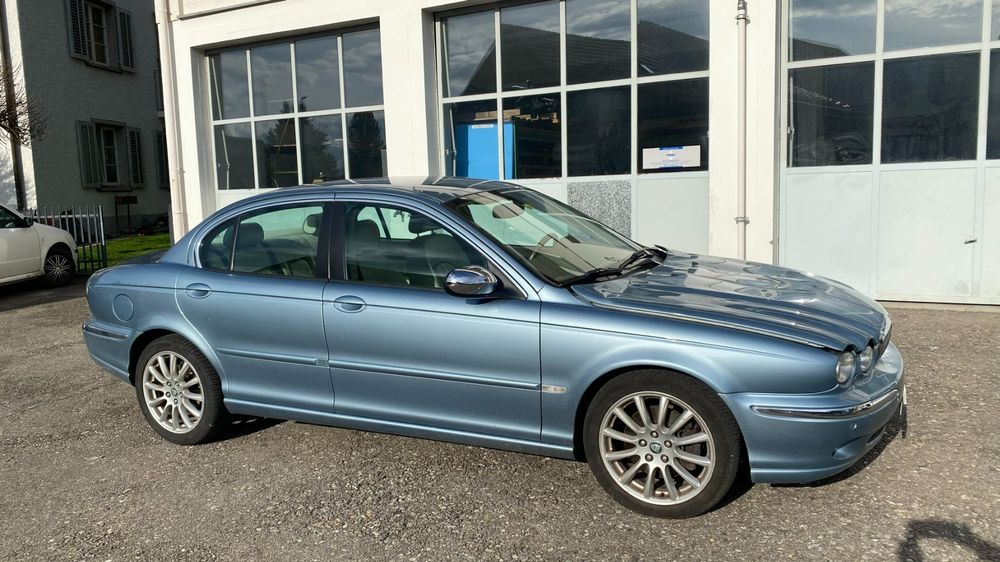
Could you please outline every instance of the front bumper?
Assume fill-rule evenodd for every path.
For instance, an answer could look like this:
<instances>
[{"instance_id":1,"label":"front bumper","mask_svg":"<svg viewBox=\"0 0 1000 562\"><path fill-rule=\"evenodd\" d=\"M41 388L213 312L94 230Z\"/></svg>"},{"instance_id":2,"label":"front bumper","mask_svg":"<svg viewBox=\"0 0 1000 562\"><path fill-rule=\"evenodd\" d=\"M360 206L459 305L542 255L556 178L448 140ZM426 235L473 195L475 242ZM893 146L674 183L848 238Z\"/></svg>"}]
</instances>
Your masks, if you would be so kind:
<instances>
[{"instance_id":1,"label":"front bumper","mask_svg":"<svg viewBox=\"0 0 1000 562\"><path fill-rule=\"evenodd\" d=\"M804 483L832 476L852 466L877 444L889 422L898 411L905 394L902 359L896 347L890 344L871 373L852 383L849 387L816 394L805 395L737 393L721 395L737 419L747 446L752 480L763 483Z\"/></svg>"}]
</instances>

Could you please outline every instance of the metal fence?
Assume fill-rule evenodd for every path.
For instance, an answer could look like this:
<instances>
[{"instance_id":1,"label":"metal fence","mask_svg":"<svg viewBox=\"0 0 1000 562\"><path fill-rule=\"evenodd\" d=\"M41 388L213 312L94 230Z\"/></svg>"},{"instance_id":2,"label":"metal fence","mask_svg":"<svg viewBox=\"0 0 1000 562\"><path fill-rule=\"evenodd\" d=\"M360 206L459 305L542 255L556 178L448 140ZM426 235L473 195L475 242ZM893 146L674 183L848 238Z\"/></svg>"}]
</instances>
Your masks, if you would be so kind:
<instances>
[{"instance_id":1,"label":"metal fence","mask_svg":"<svg viewBox=\"0 0 1000 562\"><path fill-rule=\"evenodd\" d=\"M103 208L99 206L87 206L65 207L55 206L26 210L25 215L33 218L36 222L65 230L71 234L76 241L78 262L77 271L81 273L91 273L100 269L107 267L107 250L105 234Z\"/></svg>"}]
</instances>

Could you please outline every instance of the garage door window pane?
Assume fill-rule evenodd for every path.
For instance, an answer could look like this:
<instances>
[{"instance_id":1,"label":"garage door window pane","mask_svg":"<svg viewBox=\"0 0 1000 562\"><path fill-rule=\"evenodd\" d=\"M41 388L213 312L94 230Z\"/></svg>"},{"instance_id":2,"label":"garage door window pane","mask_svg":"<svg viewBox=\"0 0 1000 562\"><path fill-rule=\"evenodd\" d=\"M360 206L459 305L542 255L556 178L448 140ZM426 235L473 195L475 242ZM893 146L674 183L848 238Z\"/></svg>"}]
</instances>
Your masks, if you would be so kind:
<instances>
[{"instance_id":1,"label":"garage door window pane","mask_svg":"<svg viewBox=\"0 0 1000 562\"><path fill-rule=\"evenodd\" d=\"M552 94L504 99L504 150L505 178L512 179L560 177L562 173L561 166L561 140L560 95Z\"/></svg>"},{"instance_id":2,"label":"garage door window pane","mask_svg":"<svg viewBox=\"0 0 1000 562\"><path fill-rule=\"evenodd\" d=\"M638 165L639 172L662 172L708 170L708 79L663 82L640 85L638 91L638 140L639 144Z\"/></svg>"},{"instance_id":3,"label":"garage door window pane","mask_svg":"<svg viewBox=\"0 0 1000 562\"><path fill-rule=\"evenodd\" d=\"M981 38L983 5L981 0L885 0L885 51L979 42Z\"/></svg>"},{"instance_id":4,"label":"garage door window pane","mask_svg":"<svg viewBox=\"0 0 1000 562\"><path fill-rule=\"evenodd\" d=\"M384 177L387 169L386 156L384 111L371 111L350 114L347 116L348 138L348 147L350 174L351 178Z\"/></svg>"},{"instance_id":5,"label":"garage door window pane","mask_svg":"<svg viewBox=\"0 0 1000 562\"><path fill-rule=\"evenodd\" d=\"M640 76L707 70L709 49L709 2L704 0L639 0L637 4L638 72Z\"/></svg>"},{"instance_id":6,"label":"garage door window pane","mask_svg":"<svg viewBox=\"0 0 1000 562\"><path fill-rule=\"evenodd\" d=\"M630 102L629 86L569 92L567 98L568 172L570 176L583 176L630 173Z\"/></svg>"},{"instance_id":7,"label":"garage door window pane","mask_svg":"<svg viewBox=\"0 0 1000 562\"><path fill-rule=\"evenodd\" d=\"M804 60L873 53L875 48L876 22L876 0L790 0L790 51L792 60Z\"/></svg>"},{"instance_id":8,"label":"garage door window pane","mask_svg":"<svg viewBox=\"0 0 1000 562\"><path fill-rule=\"evenodd\" d=\"M298 185L298 178L295 125L293 119L280 119L255 123L257 146L258 172L260 188L274 188Z\"/></svg>"},{"instance_id":9,"label":"garage door window pane","mask_svg":"<svg viewBox=\"0 0 1000 562\"><path fill-rule=\"evenodd\" d=\"M297 91L299 111L311 111L340 108L339 62L336 36L297 41L295 45Z\"/></svg>"},{"instance_id":10,"label":"garage door window pane","mask_svg":"<svg viewBox=\"0 0 1000 562\"><path fill-rule=\"evenodd\" d=\"M322 181L343 179L345 175L341 115L328 115L315 117L301 118L299 122L302 153L303 182L307 184Z\"/></svg>"},{"instance_id":11,"label":"garage door window pane","mask_svg":"<svg viewBox=\"0 0 1000 562\"><path fill-rule=\"evenodd\" d=\"M215 54L208 57L211 86L211 100L213 120L249 117L249 96L246 51L240 50Z\"/></svg>"},{"instance_id":12,"label":"garage door window pane","mask_svg":"<svg viewBox=\"0 0 1000 562\"><path fill-rule=\"evenodd\" d=\"M289 113L293 111L290 48L289 44L279 44L251 49L250 53L253 84L254 115L267 115Z\"/></svg>"},{"instance_id":13,"label":"garage door window pane","mask_svg":"<svg viewBox=\"0 0 1000 562\"><path fill-rule=\"evenodd\" d=\"M1000 49L992 51L990 65L989 102L987 133L988 134L987 147L987 158L994 159L1000 159Z\"/></svg>"},{"instance_id":14,"label":"garage door window pane","mask_svg":"<svg viewBox=\"0 0 1000 562\"><path fill-rule=\"evenodd\" d=\"M215 126L215 146L217 181L218 189L252 189L254 185L253 160L251 132L251 127L249 123L221 125Z\"/></svg>"},{"instance_id":15,"label":"garage door window pane","mask_svg":"<svg viewBox=\"0 0 1000 562\"><path fill-rule=\"evenodd\" d=\"M560 83L560 74L559 4L555 2L543 2L545 3L516 6L502 9L500 13L501 20L502 78L504 90L515 90L554 86Z\"/></svg>"},{"instance_id":16,"label":"garage door window pane","mask_svg":"<svg viewBox=\"0 0 1000 562\"><path fill-rule=\"evenodd\" d=\"M497 106L496 100L483 100L448 104L444 105L446 160L446 173L450 175L488 179L498 179L498 153Z\"/></svg>"},{"instance_id":17,"label":"garage door window pane","mask_svg":"<svg viewBox=\"0 0 1000 562\"><path fill-rule=\"evenodd\" d=\"M874 89L874 63L859 63L792 70L789 75L789 92L791 119L791 130L789 137L791 166L818 166L870 164L872 160Z\"/></svg>"},{"instance_id":18,"label":"garage door window pane","mask_svg":"<svg viewBox=\"0 0 1000 562\"><path fill-rule=\"evenodd\" d=\"M381 53L380 46L380 33L378 29L356 32L342 35L345 95L347 107L354 107L374 105L381 105L383 101Z\"/></svg>"},{"instance_id":19,"label":"garage door window pane","mask_svg":"<svg viewBox=\"0 0 1000 562\"><path fill-rule=\"evenodd\" d=\"M571 84L628 78L630 72L630 4L628 0L566 0L567 49L567 80Z\"/></svg>"},{"instance_id":20,"label":"garage door window pane","mask_svg":"<svg viewBox=\"0 0 1000 562\"><path fill-rule=\"evenodd\" d=\"M889 60L884 63L882 142L882 163L892 163L975 159L976 148L979 72L979 53L964 53L960 54Z\"/></svg>"},{"instance_id":21,"label":"garage door window pane","mask_svg":"<svg viewBox=\"0 0 1000 562\"><path fill-rule=\"evenodd\" d=\"M444 36L443 66L446 70L444 78L444 88L447 97L496 92L495 41L495 17L492 11L478 13L447 18L442 25Z\"/></svg>"}]
</instances>

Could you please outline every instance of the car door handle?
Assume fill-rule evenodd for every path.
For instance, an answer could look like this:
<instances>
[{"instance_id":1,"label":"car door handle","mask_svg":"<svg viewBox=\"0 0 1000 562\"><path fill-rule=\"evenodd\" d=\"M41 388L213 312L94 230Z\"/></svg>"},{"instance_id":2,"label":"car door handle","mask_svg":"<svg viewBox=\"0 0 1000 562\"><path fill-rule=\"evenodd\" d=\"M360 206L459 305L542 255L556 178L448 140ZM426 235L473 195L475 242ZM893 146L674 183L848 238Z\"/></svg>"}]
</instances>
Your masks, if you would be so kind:
<instances>
[{"instance_id":1,"label":"car door handle","mask_svg":"<svg viewBox=\"0 0 1000 562\"><path fill-rule=\"evenodd\" d=\"M365 301L359 297L351 295L345 295L335 299L333 303L338 310L349 313L354 313L362 311L366 306Z\"/></svg>"},{"instance_id":2,"label":"car door handle","mask_svg":"<svg viewBox=\"0 0 1000 562\"><path fill-rule=\"evenodd\" d=\"M187 286L184 291L187 296L199 299L204 298L210 295L212 291L211 287L202 283L194 283Z\"/></svg>"}]
</instances>

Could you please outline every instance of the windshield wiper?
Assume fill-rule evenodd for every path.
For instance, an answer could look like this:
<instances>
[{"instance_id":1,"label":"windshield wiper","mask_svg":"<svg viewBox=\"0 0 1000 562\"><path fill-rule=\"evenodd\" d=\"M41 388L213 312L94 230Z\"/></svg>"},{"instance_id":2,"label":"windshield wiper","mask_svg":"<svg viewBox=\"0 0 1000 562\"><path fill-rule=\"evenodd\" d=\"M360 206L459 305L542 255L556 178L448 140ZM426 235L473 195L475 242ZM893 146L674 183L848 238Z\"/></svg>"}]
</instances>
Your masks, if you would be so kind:
<instances>
[{"instance_id":1,"label":"windshield wiper","mask_svg":"<svg viewBox=\"0 0 1000 562\"><path fill-rule=\"evenodd\" d=\"M565 287L576 284L592 282L602 278L621 274L624 271L618 267L610 267L608 268L597 268L576 276L570 278L558 284L561 287Z\"/></svg>"},{"instance_id":2,"label":"windshield wiper","mask_svg":"<svg viewBox=\"0 0 1000 562\"><path fill-rule=\"evenodd\" d=\"M656 256L666 257L667 253L665 249L659 248L651 248L643 247L632 254L617 266L613 267L597 268L562 282L559 286L569 286L574 284L591 282L606 277L622 274L631 267L638 267L640 264L645 265L658 265L654 258Z\"/></svg>"}]
</instances>

